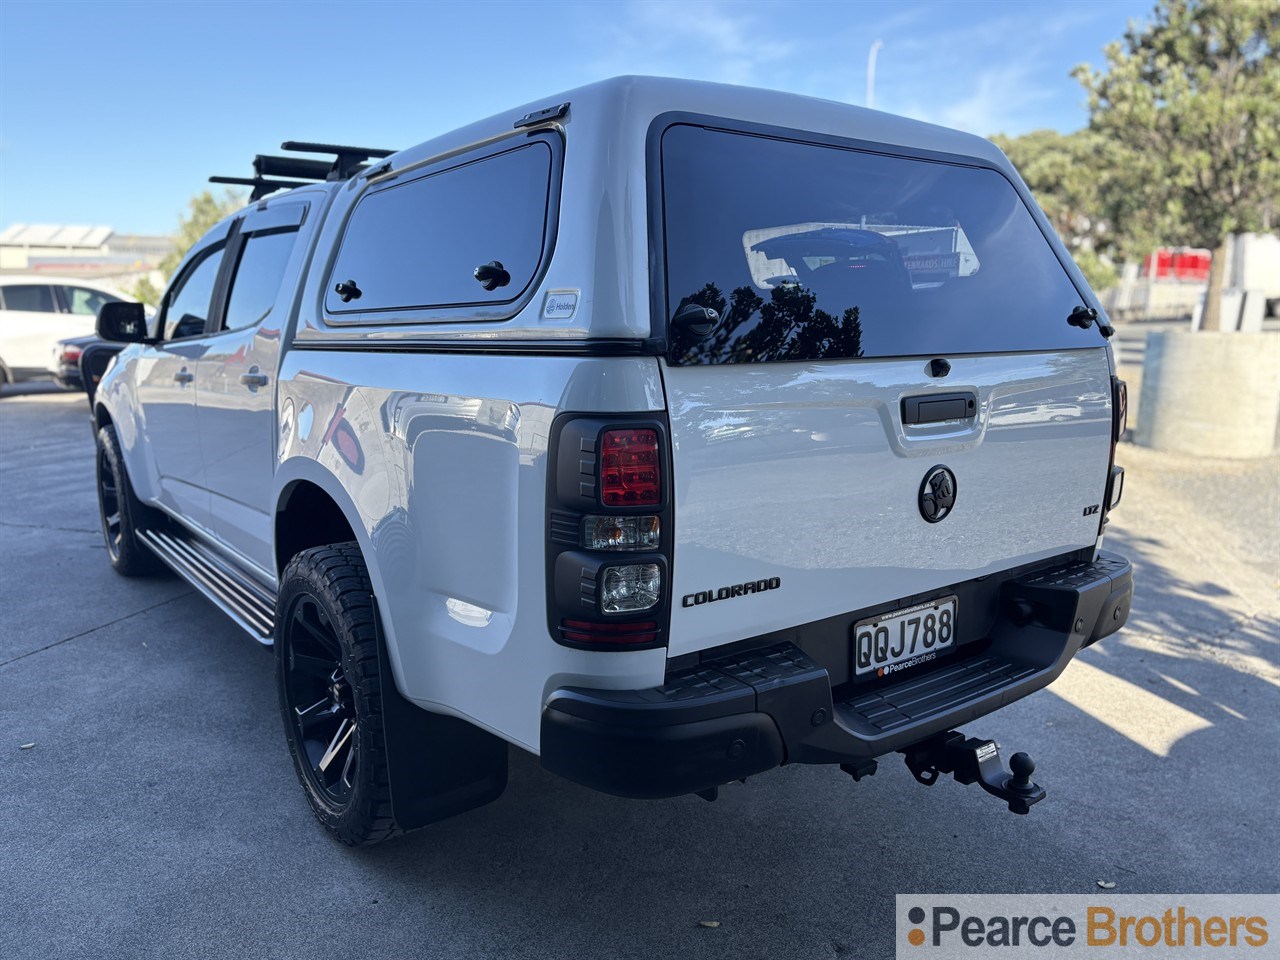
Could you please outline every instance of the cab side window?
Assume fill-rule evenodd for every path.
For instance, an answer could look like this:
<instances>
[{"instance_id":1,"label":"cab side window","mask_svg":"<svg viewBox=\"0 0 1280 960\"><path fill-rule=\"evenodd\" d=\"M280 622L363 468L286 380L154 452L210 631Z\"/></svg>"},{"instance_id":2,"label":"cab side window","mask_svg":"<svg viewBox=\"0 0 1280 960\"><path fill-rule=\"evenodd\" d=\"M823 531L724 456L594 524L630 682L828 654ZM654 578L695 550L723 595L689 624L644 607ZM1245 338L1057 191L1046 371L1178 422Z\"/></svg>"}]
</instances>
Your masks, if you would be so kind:
<instances>
[{"instance_id":1,"label":"cab side window","mask_svg":"<svg viewBox=\"0 0 1280 960\"><path fill-rule=\"evenodd\" d=\"M294 231L251 234L245 241L231 286L224 318L224 329L230 331L244 329L256 325L267 317L274 305L298 234Z\"/></svg>"},{"instance_id":2,"label":"cab side window","mask_svg":"<svg viewBox=\"0 0 1280 960\"><path fill-rule=\"evenodd\" d=\"M0 288L4 309L18 311L52 313L56 312L52 288L46 285L26 284L13 284Z\"/></svg>"},{"instance_id":3,"label":"cab side window","mask_svg":"<svg viewBox=\"0 0 1280 960\"><path fill-rule=\"evenodd\" d=\"M190 266L166 297L163 327L163 340L168 341L203 335L209 314L217 278L223 257L223 248L219 247L204 255L202 259Z\"/></svg>"}]
</instances>

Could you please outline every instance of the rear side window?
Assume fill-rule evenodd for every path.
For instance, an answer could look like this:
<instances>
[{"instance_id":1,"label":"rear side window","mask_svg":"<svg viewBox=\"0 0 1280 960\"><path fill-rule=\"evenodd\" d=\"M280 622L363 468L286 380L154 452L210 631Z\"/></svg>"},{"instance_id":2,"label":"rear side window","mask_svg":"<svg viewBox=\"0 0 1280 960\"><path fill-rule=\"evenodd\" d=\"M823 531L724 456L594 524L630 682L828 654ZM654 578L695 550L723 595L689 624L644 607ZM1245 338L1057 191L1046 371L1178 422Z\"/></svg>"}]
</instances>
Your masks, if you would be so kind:
<instances>
[{"instance_id":1,"label":"rear side window","mask_svg":"<svg viewBox=\"0 0 1280 960\"><path fill-rule=\"evenodd\" d=\"M0 293L3 297L4 308L8 310L51 313L56 311L53 297L52 288L46 285L24 284L20 285L6 285L0 288Z\"/></svg>"},{"instance_id":2,"label":"rear side window","mask_svg":"<svg viewBox=\"0 0 1280 960\"><path fill-rule=\"evenodd\" d=\"M672 330L670 361L679 364L757 362L1052 350L1101 345L1098 333L1069 326L1065 320L1081 297L1012 185L1001 174L989 169L679 125L666 129L661 142L667 319L691 302L718 310L722 323L705 338Z\"/></svg>"},{"instance_id":3,"label":"rear side window","mask_svg":"<svg viewBox=\"0 0 1280 960\"><path fill-rule=\"evenodd\" d=\"M297 231L252 234L245 242L231 286L224 319L224 328L229 331L243 329L257 324L269 314L275 303L297 236Z\"/></svg>"},{"instance_id":4,"label":"rear side window","mask_svg":"<svg viewBox=\"0 0 1280 960\"><path fill-rule=\"evenodd\" d=\"M542 259L547 230L552 176L552 150L548 143L538 139L517 148L405 182L376 189L361 200L352 214L328 286L325 309L335 314L451 306L499 304L515 302L533 281ZM495 262L502 265L497 284L490 290L475 276L477 268ZM351 281L360 295L345 302L333 287Z\"/></svg>"},{"instance_id":5,"label":"rear side window","mask_svg":"<svg viewBox=\"0 0 1280 960\"><path fill-rule=\"evenodd\" d=\"M119 302L119 298L103 292L83 287L65 286L61 288L69 312L78 315L89 315L96 316L101 306L106 303Z\"/></svg>"}]
</instances>

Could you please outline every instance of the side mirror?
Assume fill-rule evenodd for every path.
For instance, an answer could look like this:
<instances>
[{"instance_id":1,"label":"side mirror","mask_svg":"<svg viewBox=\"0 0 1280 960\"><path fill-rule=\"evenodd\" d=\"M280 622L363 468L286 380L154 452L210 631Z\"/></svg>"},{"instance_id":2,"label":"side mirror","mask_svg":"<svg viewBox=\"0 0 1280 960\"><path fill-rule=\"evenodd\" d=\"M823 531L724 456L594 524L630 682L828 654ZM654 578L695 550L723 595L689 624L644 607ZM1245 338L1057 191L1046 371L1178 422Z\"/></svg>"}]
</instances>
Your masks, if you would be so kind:
<instances>
[{"instance_id":1,"label":"side mirror","mask_svg":"<svg viewBox=\"0 0 1280 960\"><path fill-rule=\"evenodd\" d=\"M106 341L130 343L146 341L149 337L144 304L127 302L106 302L100 307L97 317L96 328L97 336Z\"/></svg>"}]
</instances>

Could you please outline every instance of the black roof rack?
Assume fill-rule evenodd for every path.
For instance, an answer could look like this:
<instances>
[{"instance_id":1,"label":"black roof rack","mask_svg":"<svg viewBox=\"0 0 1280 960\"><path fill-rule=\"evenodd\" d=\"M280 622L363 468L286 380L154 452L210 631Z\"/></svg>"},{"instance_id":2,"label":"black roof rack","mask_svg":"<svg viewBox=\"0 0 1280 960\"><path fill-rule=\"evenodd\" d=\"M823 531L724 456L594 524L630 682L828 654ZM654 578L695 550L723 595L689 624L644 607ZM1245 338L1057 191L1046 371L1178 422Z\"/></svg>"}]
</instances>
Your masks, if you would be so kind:
<instances>
[{"instance_id":1,"label":"black roof rack","mask_svg":"<svg viewBox=\"0 0 1280 960\"><path fill-rule=\"evenodd\" d=\"M260 177L250 178L211 176L208 181L212 183L246 186L252 187L250 202L254 202L273 192L304 186L315 181L293 181L264 179Z\"/></svg>"},{"instance_id":2,"label":"black roof rack","mask_svg":"<svg viewBox=\"0 0 1280 960\"><path fill-rule=\"evenodd\" d=\"M210 177L210 182L252 187L250 202L254 202L275 191L294 188L315 182L344 180L361 171L368 160L383 158L397 152L393 150L293 141L281 143L281 150L293 152L331 154L333 160L257 155L253 163L255 177L250 178L232 177ZM284 176L291 179L271 179Z\"/></svg>"},{"instance_id":3,"label":"black roof rack","mask_svg":"<svg viewBox=\"0 0 1280 960\"><path fill-rule=\"evenodd\" d=\"M255 174L260 177L283 177L322 181L329 178L332 165L329 161L294 157L256 155L253 164Z\"/></svg>"}]
</instances>

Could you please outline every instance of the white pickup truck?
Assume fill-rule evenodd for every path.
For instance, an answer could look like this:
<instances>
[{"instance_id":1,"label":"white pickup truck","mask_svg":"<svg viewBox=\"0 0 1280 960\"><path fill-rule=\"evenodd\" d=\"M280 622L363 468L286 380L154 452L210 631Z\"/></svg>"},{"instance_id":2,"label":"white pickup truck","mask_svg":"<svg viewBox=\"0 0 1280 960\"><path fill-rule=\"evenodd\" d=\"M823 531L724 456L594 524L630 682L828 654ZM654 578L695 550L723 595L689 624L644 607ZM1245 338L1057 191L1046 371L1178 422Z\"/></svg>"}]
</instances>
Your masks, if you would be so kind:
<instances>
[{"instance_id":1,"label":"white pickup truck","mask_svg":"<svg viewBox=\"0 0 1280 960\"><path fill-rule=\"evenodd\" d=\"M285 143L333 158L258 157L251 206L218 225L189 252L150 325L137 304L108 304L98 329L120 354L86 351L86 383L92 383L102 521L112 563L125 576L170 566L275 654L284 727L300 781L319 820L345 843L369 843L491 801L505 788L508 743L538 755L548 771L626 797L715 796L718 786L790 763L837 764L858 780L896 751L924 784L944 773L980 786L1022 814L1044 796L1024 753L1004 765L994 744L953 730L1051 683L1079 650L1122 627L1133 595L1130 564L1100 549L1108 512L1120 498L1124 472L1113 461L1126 407L1096 299L1007 159L987 140L894 116L797 96L676 80L619 77L501 114L401 152Z\"/></svg>"}]
</instances>

